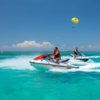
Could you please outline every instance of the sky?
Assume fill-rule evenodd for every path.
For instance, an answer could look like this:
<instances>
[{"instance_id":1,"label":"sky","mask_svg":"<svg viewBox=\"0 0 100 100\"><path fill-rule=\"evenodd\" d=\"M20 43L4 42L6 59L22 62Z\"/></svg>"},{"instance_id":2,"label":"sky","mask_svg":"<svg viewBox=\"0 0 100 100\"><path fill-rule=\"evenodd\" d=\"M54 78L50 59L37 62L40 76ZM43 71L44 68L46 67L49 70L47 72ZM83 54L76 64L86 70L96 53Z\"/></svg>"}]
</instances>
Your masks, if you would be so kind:
<instances>
[{"instance_id":1,"label":"sky","mask_svg":"<svg viewBox=\"0 0 100 100\"><path fill-rule=\"evenodd\" d=\"M60 51L72 51L77 47L78 47L80 51L100 51L100 4L100 0L0 0L0 52L1 50L8 51L52 51L55 46L59 48ZM71 20L74 16L75 17L79 19L79 23L77 24L73 24Z\"/></svg>"}]
</instances>

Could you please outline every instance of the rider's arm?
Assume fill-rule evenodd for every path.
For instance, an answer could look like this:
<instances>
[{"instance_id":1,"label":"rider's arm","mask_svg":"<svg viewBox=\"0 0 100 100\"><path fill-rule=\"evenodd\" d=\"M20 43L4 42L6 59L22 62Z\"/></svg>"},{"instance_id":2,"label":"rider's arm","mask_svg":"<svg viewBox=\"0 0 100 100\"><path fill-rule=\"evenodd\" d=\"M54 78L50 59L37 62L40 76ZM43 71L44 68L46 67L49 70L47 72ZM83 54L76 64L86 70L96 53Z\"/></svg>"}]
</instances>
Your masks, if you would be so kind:
<instances>
[{"instance_id":1,"label":"rider's arm","mask_svg":"<svg viewBox=\"0 0 100 100\"><path fill-rule=\"evenodd\" d=\"M77 52L81 55L80 51Z\"/></svg>"},{"instance_id":2,"label":"rider's arm","mask_svg":"<svg viewBox=\"0 0 100 100\"><path fill-rule=\"evenodd\" d=\"M52 54L48 54L50 55L54 55L54 51Z\"/></svg>"}]
</instances>

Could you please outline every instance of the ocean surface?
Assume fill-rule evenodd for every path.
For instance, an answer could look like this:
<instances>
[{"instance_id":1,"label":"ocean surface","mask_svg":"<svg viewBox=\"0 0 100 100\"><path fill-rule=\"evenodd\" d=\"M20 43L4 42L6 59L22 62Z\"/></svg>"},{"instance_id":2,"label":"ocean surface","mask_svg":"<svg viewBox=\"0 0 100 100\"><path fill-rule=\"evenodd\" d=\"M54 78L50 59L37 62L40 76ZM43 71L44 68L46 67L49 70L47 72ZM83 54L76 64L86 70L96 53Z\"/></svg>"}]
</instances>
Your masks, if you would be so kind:
<instances>
[{"instance_id":1,"label":"ocean surface","mask_svg":"<svg viewBox=\"0 0 100 100\"><path fill-rule=\"evenodd\" d=\"M85 62L77 60L72 59L67 63L69 63L74 66L78 66L81 68L77 69L66 69L56 68L52 68L48 70L37 70L37 69L30 65L29 61L30 61L34 58L42 54L46 53L47 54L51 52L8 52L6 52L4 53L0 53L0 100L100 100L100 53L92 52L84 52L84 54L88 56L90 59L89 61ZM70 57L71 52L61 52L61 56L64 57Z\"/></svg>"}]
</instances>

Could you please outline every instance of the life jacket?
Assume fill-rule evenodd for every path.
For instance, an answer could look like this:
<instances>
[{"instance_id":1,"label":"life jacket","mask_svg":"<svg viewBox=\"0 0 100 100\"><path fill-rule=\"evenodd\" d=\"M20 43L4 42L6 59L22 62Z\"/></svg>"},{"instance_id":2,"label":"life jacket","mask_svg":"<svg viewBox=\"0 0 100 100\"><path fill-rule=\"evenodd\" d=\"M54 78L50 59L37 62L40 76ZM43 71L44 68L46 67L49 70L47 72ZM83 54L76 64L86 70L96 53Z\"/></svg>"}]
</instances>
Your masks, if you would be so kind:
<instances>
[{"instance_id":1,"label":"life jacket","mask_svg":"<svg viewBox=\"0 0 100 100\"><path fill-rule=\"evenodd\" d=\"M57 58L58 57L62 57L60 55L60 53L54 56ZM55 55L58 50L55 50L54 53Z\"/></svg>"}]
</instances>

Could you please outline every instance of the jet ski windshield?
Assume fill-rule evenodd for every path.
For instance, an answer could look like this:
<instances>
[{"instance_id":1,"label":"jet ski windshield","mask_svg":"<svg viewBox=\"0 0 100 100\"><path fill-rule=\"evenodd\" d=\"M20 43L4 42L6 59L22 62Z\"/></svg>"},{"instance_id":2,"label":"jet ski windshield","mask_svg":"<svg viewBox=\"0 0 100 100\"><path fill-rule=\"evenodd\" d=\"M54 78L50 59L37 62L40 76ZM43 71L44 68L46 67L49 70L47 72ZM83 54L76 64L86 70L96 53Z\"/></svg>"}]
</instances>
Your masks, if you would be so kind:
<instances>
[{"instance_id":1,"label":"jet ski windshield","mask_svg":"<svg viewBox=\"0 0 100 100\"><path fill-rule=\"evenodd\" d=\"M35 58L34 59L34 60L38 60L43 58L45 55L46 54L43 54Z\"/></svg>"},{"instance_id":2,"label":"jet ski windshield","mask_svg":"<svg viewBox=\"0 0 100 100\"><path fill-rule=\"evenodd\" d=\"M48 55L46 55L42 58L46 58L49 57L47 58L51 57Z\"/></svg>"}]
</instances>

